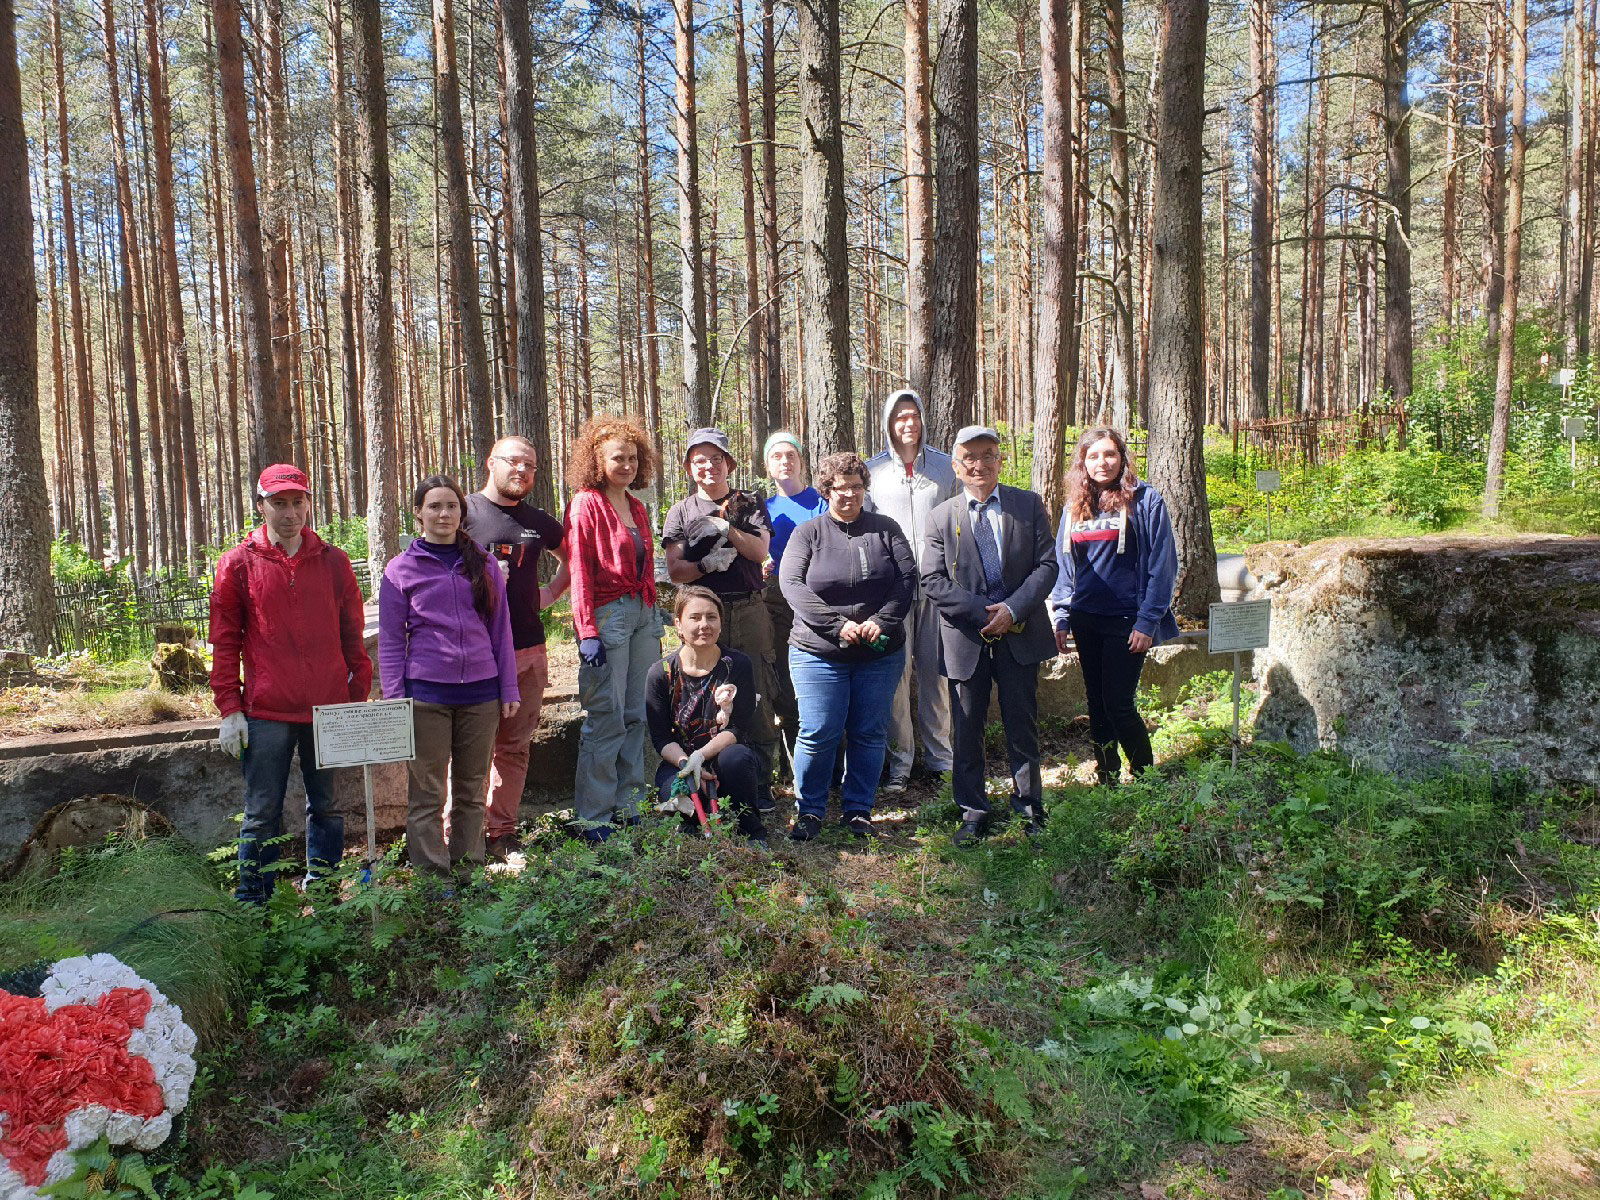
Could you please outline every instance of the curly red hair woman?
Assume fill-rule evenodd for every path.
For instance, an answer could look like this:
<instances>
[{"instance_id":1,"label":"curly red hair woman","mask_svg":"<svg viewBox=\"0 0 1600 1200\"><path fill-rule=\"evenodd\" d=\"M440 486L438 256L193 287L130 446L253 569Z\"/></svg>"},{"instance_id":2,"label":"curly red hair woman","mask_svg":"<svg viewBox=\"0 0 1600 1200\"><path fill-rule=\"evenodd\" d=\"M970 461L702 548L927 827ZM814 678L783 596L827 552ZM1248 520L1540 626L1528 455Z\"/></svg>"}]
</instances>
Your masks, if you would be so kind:
<instances>
[{"instance_id":1,"label":"curly red hair woman","mask_svg":"<svg viewBox=\"0 0 1600 1200\"><path fill-rule=\"evenodd\" d=\"M661 659L662 617L656 605L653 541L647 512L633 491L648 484L654 464L650 438L638 424L624 417L601 416L586 423L572 446L567 477L574 493L565 517L574 624L579 640L579 691L586 714L581 733L575 788L575 815L585 837L598 843L610 835L614 820L633 823L650 780L644 763L646 672Z\"/></svg>"}]
</instances>

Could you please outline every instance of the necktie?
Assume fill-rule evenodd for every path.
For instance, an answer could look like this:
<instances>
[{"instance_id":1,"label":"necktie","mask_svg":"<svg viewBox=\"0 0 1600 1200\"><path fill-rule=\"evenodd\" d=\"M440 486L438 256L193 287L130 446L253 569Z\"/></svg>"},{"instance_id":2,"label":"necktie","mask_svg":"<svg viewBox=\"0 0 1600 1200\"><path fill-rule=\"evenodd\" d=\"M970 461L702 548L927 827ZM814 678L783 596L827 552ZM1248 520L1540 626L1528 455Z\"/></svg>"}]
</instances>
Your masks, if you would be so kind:
<instances>
[{"instance_id":1,"label":"necktie","mask_svg":"<svg viewBox=\"0 0 1600 1200\"><path fill-rule=\"evenodd\" d=\"M1003 582L999 552L986 511L992 499L982 504L974 503L970 506L979 556L985 578L988 599L992 602L1002 602L1006 594Z\"/></svg>"}]
</instances>

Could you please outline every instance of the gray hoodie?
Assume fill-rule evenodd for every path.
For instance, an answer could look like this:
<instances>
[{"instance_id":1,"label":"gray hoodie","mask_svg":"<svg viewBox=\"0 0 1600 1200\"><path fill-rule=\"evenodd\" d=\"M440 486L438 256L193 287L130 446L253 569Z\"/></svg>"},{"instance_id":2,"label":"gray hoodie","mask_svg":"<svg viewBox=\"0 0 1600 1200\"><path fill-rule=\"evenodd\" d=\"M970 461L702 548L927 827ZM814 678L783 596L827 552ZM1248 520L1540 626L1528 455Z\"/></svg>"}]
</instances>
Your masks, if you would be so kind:
<instances>
[{"instance_id":1,"label":"gray hoodie","mask_svg":"<svg viewBox=\"0 0 1600 1200\"><path fill-rule=\"evenodd\" d=\"M889 417L902 400L909 399L916 403L926 422L925 406L921 396L911 389L901 389L889 395L883 405L880 428L886 448L867 462L870 503L873 509L890 517L898 523L918 561L921 557L930 516L935 507L961 490L949 455L923 443L907 474L906 466L894 449Z\"/></svg>"}]
</instances>

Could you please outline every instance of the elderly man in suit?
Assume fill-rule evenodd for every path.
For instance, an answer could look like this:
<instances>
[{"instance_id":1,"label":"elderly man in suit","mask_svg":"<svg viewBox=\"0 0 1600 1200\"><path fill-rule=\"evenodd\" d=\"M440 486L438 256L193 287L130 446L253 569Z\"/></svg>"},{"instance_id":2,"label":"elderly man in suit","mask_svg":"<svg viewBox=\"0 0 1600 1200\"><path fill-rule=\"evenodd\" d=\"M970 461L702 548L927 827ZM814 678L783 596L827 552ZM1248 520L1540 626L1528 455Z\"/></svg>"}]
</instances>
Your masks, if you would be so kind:
<instances>
[{"instance_id":1,"label":"elderly man in suit","mask_svg":"<svg viewBox=\"0 0 1600 1200\"><path fill-rule=\"evenodd\" d=\"M1025 818L1030 836L1042 829L1044 815L1038 741L1036 692L1038 664L1057 654L1046 603L1059 571L1050 519L1041 497L1029 490L1000 486L1000 438L993 428L968 425L957 433L952 458L963 491L933 510L919 569L922 587L939 612L944 667L953 699L953 792L963 814L956 845L972 845L1010 818L991 819L985 786L984 733L992 687L997 685L1013 785L1011 809Z\"/></svg>"}]
</instances>

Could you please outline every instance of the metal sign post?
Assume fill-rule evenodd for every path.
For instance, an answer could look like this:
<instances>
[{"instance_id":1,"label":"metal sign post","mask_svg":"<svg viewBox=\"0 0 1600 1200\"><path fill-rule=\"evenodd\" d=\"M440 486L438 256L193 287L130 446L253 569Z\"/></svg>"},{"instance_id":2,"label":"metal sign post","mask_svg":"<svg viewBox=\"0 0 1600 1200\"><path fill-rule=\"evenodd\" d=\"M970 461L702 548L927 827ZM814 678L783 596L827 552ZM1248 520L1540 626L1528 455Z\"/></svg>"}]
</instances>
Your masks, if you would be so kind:
<instances>
[{"instance_id":1,"label":"metal sign post","mask_svg":"<svg viewBox=\"0 0 1600 1200\"><path fill-rule=\"evenodd\" d=\"M1256 489L1266 497L1266 535L1268 540L1272 540L1271 523L1271 494L1281 489L1281 473L1276 470L1259 470L1255 472Z\"/></svg>"},{"instance_id":2,"label":"metal sign post","mask_svg":"<svg viewBox=\"0 0 1600 1200\"><path fill-rule=\"evenodd\" d=\"M1212 604L1209 610L1209 652L1214 653L1232 652L1233 658L1232 698L1233 718L1231 741L1233 767L1237 769L1240 740L1240 698L1242 663L1241 651L1267 647L1270 641L1270 599Z\"/></svg>"},{"instance_id":3,"label":"metal sign post","mask_svg":"<svg viewBox=\"0 0 1600 1200\"><path fill-rule=\"evenodd\" d=\"M361 766L366 810L367 842L362 882L370 882L377 857L375 830L376 821L371 772L372 765L415 759L413 703L411 699L313 706L313 728L318 768Z\"/></svg>"},{"instance_id":4,"label":"metal sign post","mask_svg":"<svg viewBox=\"0 0 1600 1200\"><path fill-rule=\"evenodd\" d=\"M1584 417L1568 417L1563 419L1562 435L1570 440L1570 459L1572 479L1571 487L1576 488L1577 484L1577 456L1576 449L1578 440L1583 437L1586 431Z\"/></svg>"}]
</instances>

